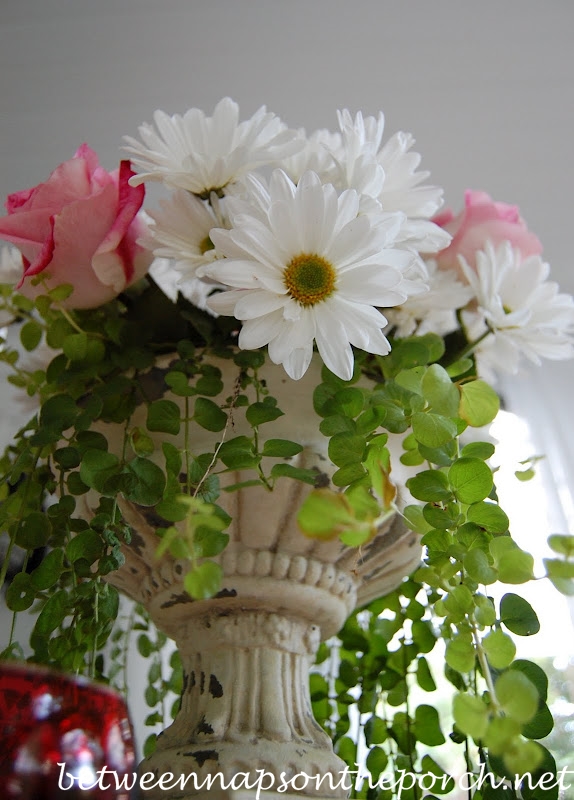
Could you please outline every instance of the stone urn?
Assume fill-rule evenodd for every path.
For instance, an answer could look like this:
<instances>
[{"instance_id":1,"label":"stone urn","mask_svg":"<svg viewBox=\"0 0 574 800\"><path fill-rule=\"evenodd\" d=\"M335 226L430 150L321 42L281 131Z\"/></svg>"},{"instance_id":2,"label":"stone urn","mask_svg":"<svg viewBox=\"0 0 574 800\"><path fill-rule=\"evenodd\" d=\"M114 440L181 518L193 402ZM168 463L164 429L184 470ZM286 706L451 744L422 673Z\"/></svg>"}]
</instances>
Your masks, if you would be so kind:
<instances>
[{"instance_id":1,"label":"stone urn","mask_svg":"<svg viewBox=\"0 0 574 800\"><path fill-rule=\"evenodd\" d=\"M262 797L287 797L339 798L349 794L342 777L346 765L334 754L331 741L312 715L307 676L320 643L337 633L353 610L393 590L420 563L421 549L418 537L406 528L397 514L361 550L343 545L338 538L324 542L304 536L297 523L298 511L311 486L288 477L281 477L271 491L259 485L222 493L218 501L231 517L228 546L216 559L223 569L223 583L215 598L193 601L182 586L186 564L168 555L156 559L157 527L166 525L153 510L120 499L122 514L132 530L131 544L124 546L125 564L106 579L129 597L144 604L156 626L175 640L183 662L184 682L180 710L174 722L159 736L156 751L141 764L140 774L192 776L184 787L145 792L149 798L254 797L254 789L244 795L228 790L246 786L238 776L249 775L248 783L270 791ZM290 438L304 447L289 463L316 470L319 485L327 485L335 469L327 455L328 439L319 432L320 419L313 409L313 390L320 381L320 361L316 361L300 381L291 381L282 368L266 362L259 374L285 415L260 427L260 438ZM191 424L190 439L197 452L212 452L222 437ZM232 392L240 369L230 360L209 358L221 371L225 387L222 397ZM248 481L253 472L227 471L220 475L222 488ZM169 356L151 370L162 394L167 391L162 379L169 368ZM251 432L244 418L233 420L233 437ZM97 498L85 494L85 516L92 514ZM146 409L142 406L140 420L136 414L132 424L143 424Z\"/></svg>"}]
</instances>

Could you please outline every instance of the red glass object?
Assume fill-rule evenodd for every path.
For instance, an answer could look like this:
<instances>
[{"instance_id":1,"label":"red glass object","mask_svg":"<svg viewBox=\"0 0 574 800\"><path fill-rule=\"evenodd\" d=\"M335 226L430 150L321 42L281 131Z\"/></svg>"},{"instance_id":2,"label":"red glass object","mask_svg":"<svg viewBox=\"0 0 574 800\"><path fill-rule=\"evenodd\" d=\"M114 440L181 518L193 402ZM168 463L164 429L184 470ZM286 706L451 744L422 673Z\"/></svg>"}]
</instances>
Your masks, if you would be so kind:
<instances>
[{"instance_id":1,"label":"red glass object","mask_svg":"<svg viewBox=\"0 0 574 800\"><path fill-rule=\"evenodd\" d=\"M127 800L136 795L135 758L132 730L124 698L112 689L86 679L23 663L3 661L0 665L0 797L4 800L111 800Z\"/></svg>"}]
</instances>

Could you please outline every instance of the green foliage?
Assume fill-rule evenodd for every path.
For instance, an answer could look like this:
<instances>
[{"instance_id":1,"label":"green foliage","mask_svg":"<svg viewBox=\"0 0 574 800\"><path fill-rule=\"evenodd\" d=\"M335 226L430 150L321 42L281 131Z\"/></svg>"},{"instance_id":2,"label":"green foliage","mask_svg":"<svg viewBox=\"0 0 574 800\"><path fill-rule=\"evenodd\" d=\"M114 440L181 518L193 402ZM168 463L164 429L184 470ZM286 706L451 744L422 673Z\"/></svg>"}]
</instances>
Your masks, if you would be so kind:
<instances>
[{"instance_id":1,"label":"green foliage","mask_svg":"<svg viewBox=\"0 0 574 800\"><path fill-rule=\"evenodd\" d=\"M34 661L92 675L126 689L127 641L136 634L138 651L147 663L148 725L165 725L175 707L167 709L169 697L181 691L183 669L176 653L168 667L162 657L167 640L138 608L115 626L120 600L106 578L124 563L123 547L133 534L121 509L129 506L157 528L156 558L176 560L189 600L206 600L221 591L223 575L219 557L227 545L230 519L218 503L221 494L255 486L269 491L285 480L300 482L305 500L298 512L299 525L306 536L362 548L397 511L396 467L390 453L401 446L400 464L409 471L404 523L421 537L425 554L419 570L393 593L350 616L339 635L334 659L325 644L318 655L325 672L311 675L310 696L314 713L350 767L363 751L372 779L407 771L421 780L433 776L432 788L423 783L402 792L407 800L446 795L454 788L454 768L442 753L455 747L465 771L478 778L482 768L501 778L519 772L557 768L540 741L552 730L545 675L534 663L517 659L513 635L530 636L540 628L535 611L517 591L508 591L496 605L487 592L497 581L514 588L534 579L533 558L513 541L508 518L497 502L491 441L467 441L465 430L490 424L498 412L499 400L492 388L477 378L465 342L457 353L435 333L396 340L386 358L357 352L354 378L346 383L324 368L312 398L318 429L335 470L331 477L306 466L304 445L293 422L291 438L283 438L289 407L280 408L262 376L266 353L236 350L236 321L213 318L180 298L174 307L149 280L99 310L70 312L60 306L70 287L62 287L31 300L3 291L4 308L21 321L20 345L30 353L44 342L59 351L43 369L23 369L16 349L0 348L0 359L11 371L10 382L38 401L38 411L14 439L1 460L0 521L10 545L24 550L24 567L6 589L6 605L13 615L33 609L35 623L29 644ZM574 537L556 534L548 541L553 554L544 561L548 579L562 592L574 596ZM352 796L390 800L394 790L364 785ZM480 800L519 795L489 787L468 794ZM452 685L451 714L439 709L445 681ZM219 365L222 358L236 371L233 386L226 385ZM38 547L48 552L32 571L26 566ZM11 637L2 656L11 657L23 651ZM537 456L523 463L518 478L529 478ZM194 432L214 434L206 453ZM84 519L79 508L85 499L94 510L91 520ZM519 790L525 800L536 797L525 783ZM143 745L147 755L156 744L152 734ZM444 665L443 675L435 668L438 653ZM107 665L101 655L107 645L111 655Z\"/></svg>"}]
</instances>

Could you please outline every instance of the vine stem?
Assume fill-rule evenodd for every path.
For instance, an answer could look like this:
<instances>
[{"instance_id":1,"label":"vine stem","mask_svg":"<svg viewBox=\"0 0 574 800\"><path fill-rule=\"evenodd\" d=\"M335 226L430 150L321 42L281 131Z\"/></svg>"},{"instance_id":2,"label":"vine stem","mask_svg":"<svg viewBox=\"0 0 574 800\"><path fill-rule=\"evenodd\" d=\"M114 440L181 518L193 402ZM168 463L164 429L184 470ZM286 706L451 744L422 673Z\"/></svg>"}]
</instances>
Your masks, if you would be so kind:
<instances>
[{"instance_id":1,"label":"vine stem","mask_svg":"<svg viewBox=\"0 0 574 800\"><path fill-rule=\"evenodd\" d=\"M497 699L490 669L487 659L474 619L471 618L471 624L473 637L479 661L488 690L490 695L491 703L496 711L500 711L500 706Z\"/></svg>"},{"instance_id":2,"label":"vine stem","mask_svg":"<svg viewBox=\"0 0 574 800\"><path fill-rule=\"evenodd\" d=\"M196 497L202 485L217 462L218 454L225 441L230 425L233 425L233 412L240 390L240 374L235 381L233 397L230 404L226 422L222 434L221 439L216 445L213 456L204 474L198 483L194 491L192 496ZM187 452L187 436L188 434L186 429L186 454ZM186 422L189 415L186 407ZM189 477L189 464L187 471Z\"/></svg>"},{"instance_id":3,"label":"vine stem","mask_svg":"<svg viewBox=\"0 0 574 800\"><path fill-rule=\"evenodd\" d=\"M64 318L77 333L86 333L77 322L72 314L64 307L60 301L57 300L52 302L55 308ZM47 294L50 295L50 290L46 283L46 279L42 279L41 283ZM94 335L99 338L103 338L102 334L96 332ZM47 330L48 326L44 324L44 328Z\"/></svg>"},{"instance_id":4,"label":"vine stem","mask_svg":"<svg viewBox=\"0 0 574 800\"><path fill-rule=\"evenodd\" d=\"M470 775L472 772L472 765L470 756L469 745L469 741L467 736L465 742L465 759L467 771ZM468 800L472 800L472 792L469 781L468 792Z\"/></svg>"},{"instance_id":5,"label":"vine stem","mask_svg":"<svg viewBox=\"0 0 574 800\"><path fill-rule=\"evenodd\" d=\"M186 472L186 487L188 495L191 495L190 464L190 444L189 440L190 436L190 429L189 425L190 421L190 411L189 398L186 394L184 401L184 448Z\"/></svg>"},{"instance_id":6,"label":"vine stem","mask_svg":"<svg viewBox=\"0 0 574 800\"><path fill-rule=\"evenodd\" d=\"M133 632L137 610L137 604L134 602L128 617L126 634L123 645L123 667L122 669L124 686L122 687L127 701L128 693L128 671L129 651L131 639Z\"/></svg>"},{"instance_id":7,"label":"vine stem","mask_svg":"<svg viewBox=\"0 0 574 800\"><path fill-rule=\"evenodd\" d=\"M0 569L0 587L4 587L3 586L5 582L9 566L10 559L12 550L15 545L15 535L11 535L9 543Z\"/></svg>"},{"instance_id":8,"label":"vine stem","mask_svg":"<svg viewBox=\"0 0 574 800\"><path fill-rule=\"evenodd\" d=\"M93 638L90 652L89 671L89 677L93 679L95 678L95 668L96 652L97 648L96 645L98 633L99 615L99 588L100 580L99 576L96 580L96 589L94 603L94 613L96 636Z\"/></svg>"},{"instance_id":9,"label":"vine stem","mask_svg":"<svg viewBox=\"0 0 574 800\"><path fill-rule=\"evenodd\" d=\"M409 683L408 678L409 674L406 649L405 648L405 640L403 636L401 641L401 645L403 657L403 666L405 673L406 694L404 703L405 709L406 726L407 734L407 741L409 749L408 759L412 774L415 775L415 765L411 745L411 725L409 701L408 693L409 687ZM416 780L413 789L413 795L416 800L419 798L418 786ZM404 630L406 618L405 610L402 606L401 610L402 626Z\"/></svg>"}]
</instances>

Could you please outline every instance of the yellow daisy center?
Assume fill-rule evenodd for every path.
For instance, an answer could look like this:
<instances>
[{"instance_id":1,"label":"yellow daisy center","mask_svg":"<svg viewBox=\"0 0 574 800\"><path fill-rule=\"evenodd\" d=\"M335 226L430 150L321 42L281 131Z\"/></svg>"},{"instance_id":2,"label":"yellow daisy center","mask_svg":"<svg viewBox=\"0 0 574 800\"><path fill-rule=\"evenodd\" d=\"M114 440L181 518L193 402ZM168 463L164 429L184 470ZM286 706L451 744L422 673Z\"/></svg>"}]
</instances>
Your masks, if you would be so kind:
<instances>
[{"instance_id":1,"label":"yellow daisy center","mask_svg":"<svg viewBox=\"0 0 574 800\"><path fill-rule=\"evenodd\" d=\"M200 243L199 248L202 255L211 250L214 249L214 245L208 234Z\"/></svg>"},{"instance_id":2,"label":"yellow daisy center","mask_svg":"<svg viewBox=\"0 0 574 800\"><path fill-rule=\"evenodd\" d=\"M302 306L312 306L326 299L335 291L336 281L336 272L333 266L324 258L316 254L309 254L303 253L291 259L283 273L284 284L290 296Z\"/></svg>"}]
</instances>

